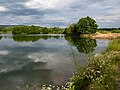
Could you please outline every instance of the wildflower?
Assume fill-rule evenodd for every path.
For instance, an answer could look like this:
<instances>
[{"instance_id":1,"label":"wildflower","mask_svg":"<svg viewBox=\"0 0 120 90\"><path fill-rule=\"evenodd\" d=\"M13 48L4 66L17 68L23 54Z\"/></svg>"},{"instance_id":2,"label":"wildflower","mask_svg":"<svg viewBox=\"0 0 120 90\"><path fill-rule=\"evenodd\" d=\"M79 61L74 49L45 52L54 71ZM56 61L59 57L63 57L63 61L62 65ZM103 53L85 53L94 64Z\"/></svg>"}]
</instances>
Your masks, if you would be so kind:
<instances>
[{"instance_id":1,"label":"wildflower","mask_svg":"<svg viewBox=\"0 0 120 90\"><path fill-rule=\"evenodd\" d=\"M47 87L47 90L53 90L49 87Z\"/></svg>"},{"instance_id":2,"label":"wildflower","mask_svg":"<svg viewBox=\"0 0 120 90\"><path fill-rule=\"evenodd\" d=\"M48 85L51 87L53 85Z\"/></svg>"},{"instance_id":3,"label":"wildflower","mask_svg":"<svg viewBox=\"0 0 120 90\"><path fill-rule=\"evenodd\" d=\"M91 80L93 77L94 76L91 76Z\"/></svg>"},{"instance_id":4,"label":"wildflower","mask_svg":"<svg viewBox=\"0 0 120 90\"><path fill-rule=\"evenodd\" d=\"M100 71L97 71L97 73L100 73Z\"/></svg>"},{"instance_id":5,"label":"wildflower","mask_svg":"<svg viewBox=\"0 0 120 90\"><path fill-rule=\"evenodd\" d=\"M52 87L55 88L55 86Z\"/></svg>"},{"instance_id":6,"label":"wildflower","mask_svg":"<svg viewBox=\"0 0 120 90\"><path fill-rule=\"evenodd\" d=\"M91 72L94 72L94 69L92 69Z\"/></svg>"}]
</instances>

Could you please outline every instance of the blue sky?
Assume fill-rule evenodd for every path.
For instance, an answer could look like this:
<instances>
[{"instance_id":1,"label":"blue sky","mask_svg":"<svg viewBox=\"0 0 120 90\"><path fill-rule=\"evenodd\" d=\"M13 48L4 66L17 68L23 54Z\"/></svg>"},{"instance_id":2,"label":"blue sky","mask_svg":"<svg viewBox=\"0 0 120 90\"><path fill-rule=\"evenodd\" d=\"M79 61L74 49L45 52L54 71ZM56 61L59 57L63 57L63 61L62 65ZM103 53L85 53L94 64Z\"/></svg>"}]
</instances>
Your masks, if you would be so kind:
<instances>
[{"instance_id":1,"label":"blue sky","mask_svg":"<svg viewBox=\"0 0 120 90\"><path fill-rule=\"evenodd\" d=\"M9 25L7 24L14 25L37 25L42 26L53 27L57 26L60 27L64 27L68 26L72 23L78 22L77 21L81 18L87 16L89 16L95 19L96 20L99 27L120 27L120 0L0 0L0 22L1 26L2 24Z\"/></svg>"}]
</instances>

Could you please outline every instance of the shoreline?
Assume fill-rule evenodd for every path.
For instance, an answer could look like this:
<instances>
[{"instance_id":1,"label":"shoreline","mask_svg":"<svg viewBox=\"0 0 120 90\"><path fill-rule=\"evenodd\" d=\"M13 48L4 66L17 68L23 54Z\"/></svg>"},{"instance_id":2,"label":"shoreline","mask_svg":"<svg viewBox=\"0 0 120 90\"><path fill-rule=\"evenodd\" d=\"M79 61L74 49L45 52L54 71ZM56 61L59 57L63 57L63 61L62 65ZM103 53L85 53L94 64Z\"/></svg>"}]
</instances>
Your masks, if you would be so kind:
<instances>
[{"instance_id":1,"label":"shoreline","mask_svg":"<svg viewBox=\"0 0 120 90\"><path fill-rule=\"evenodd\" d=\"M98 32L94 34L82 34L81 36L83 37L95 39L111 39L120 38L120 33L109 33L105 34L99 33Z\"/></svg>"}]
</instances>

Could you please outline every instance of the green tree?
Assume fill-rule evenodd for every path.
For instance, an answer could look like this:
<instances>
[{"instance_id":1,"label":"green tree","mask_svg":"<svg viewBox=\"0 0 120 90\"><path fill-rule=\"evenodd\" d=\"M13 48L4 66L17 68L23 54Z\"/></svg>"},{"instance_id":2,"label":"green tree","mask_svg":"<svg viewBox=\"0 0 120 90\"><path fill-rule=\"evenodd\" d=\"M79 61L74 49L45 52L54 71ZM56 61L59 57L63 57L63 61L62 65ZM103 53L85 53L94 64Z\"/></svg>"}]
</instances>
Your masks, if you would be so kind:
<instances>
[{"instance_id":1,"label":"green tree","mask_svg":"<svg viewBox=\"0 0 120 90\"><path fill-rule=\"evenodd\" d=\"M45 26L42 30L43 34L48 34L48 28L46 27Z\"/></svg>"},{"instance_id":2,"label":"green tree","mask_svg":"<svg viewBox=\"0 0 120 90\"><path fill-rule=\"evenodd\" d=\"M73 34L77 35L84 34L95 33L97 29L98 25L97 26L96 21L88 16L87 17L79 19L79 21L77 23L73 24L70 25L66 30L66 34Z\"/></svg>"},{"instance_id":3,"label":"green tree","mask_svg":"<svg viewBox=\"0 0 120 90\"><path fill-rule=\"evenodd\" d=\"M76 25L77 25L77 32L81 34L84 34L95 33L97 29L98 25L97 26L96 21L88 16L84 18L82 18L78 21Z\"/></svg>"},{"instance_id":4,"label":"green tree","mask_svg":"<svg viewBox=\"0 0 120 90\"><path fill-rule=\"evenodd\" d=\"M118 29L120 30L120 26Z\"/></svg>"},{"instance_id":5,"label":"green tree","mask_svg":"<svg viewBox=\"0 0 120 90\"><path fill-rule=\"evenodd\" d=\"M72 34L76 32L76 24L72 24L67 28L66 29L66 34Z\"/></svg>"}]
</instances>

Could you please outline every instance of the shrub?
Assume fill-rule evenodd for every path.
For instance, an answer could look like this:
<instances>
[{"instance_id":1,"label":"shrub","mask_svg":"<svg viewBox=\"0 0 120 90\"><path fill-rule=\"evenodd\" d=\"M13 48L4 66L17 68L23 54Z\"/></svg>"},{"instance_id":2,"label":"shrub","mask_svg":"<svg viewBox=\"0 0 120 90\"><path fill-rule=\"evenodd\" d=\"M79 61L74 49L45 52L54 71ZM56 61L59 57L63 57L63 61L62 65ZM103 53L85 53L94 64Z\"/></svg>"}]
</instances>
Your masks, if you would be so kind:
<instances>
[{"instance_id":1,"label":"shrub","mask_svg":"<svg viewBox=\"0 0 120 90\"><path fill-rule=\"evenodd\" d=\"M115 51L120 51L120 39L116 39L112 40L105 51L106 52L114 50Z\"/></svg>"},{"instance_id":2,"label":"shrub","mask_svg":"<svg viewBox=\"0 0 120 90\"><path fill-rule=\"evenodd\" d=\"M114 90L115 88L114 82L115 70L114 66L115 62L114 59L115 61L115 55L114 57L113 52L109 52L111 53L107 53L103 55L102 54L92 57L94 58L89 58L88 63L86 66L80 67L81 66L77 67L77 73L71 78L71 82L73 82L72 87L73 88L75 88L72 90L86 90L90 89L97 90Z\"/></svg>"},{"instance_id":3,"label":"shrub","mask_svg":"<svg viewBox=\"0 0 120 90\"><path fill-rule=\"evenodd\" d=\"M98 30L96 31L103 34L107 34L111 32L104 30L103 30Z\"/></svg>"},{"instance_id":4,"label":"shrub","mask_svg":"<svg viewBox=\"0 0 120 90\"><path fill-rule=\"evenodd\" d=\"M120 33L120 30L112 30L111 33Z\"/></svg>"}]
</instances>

